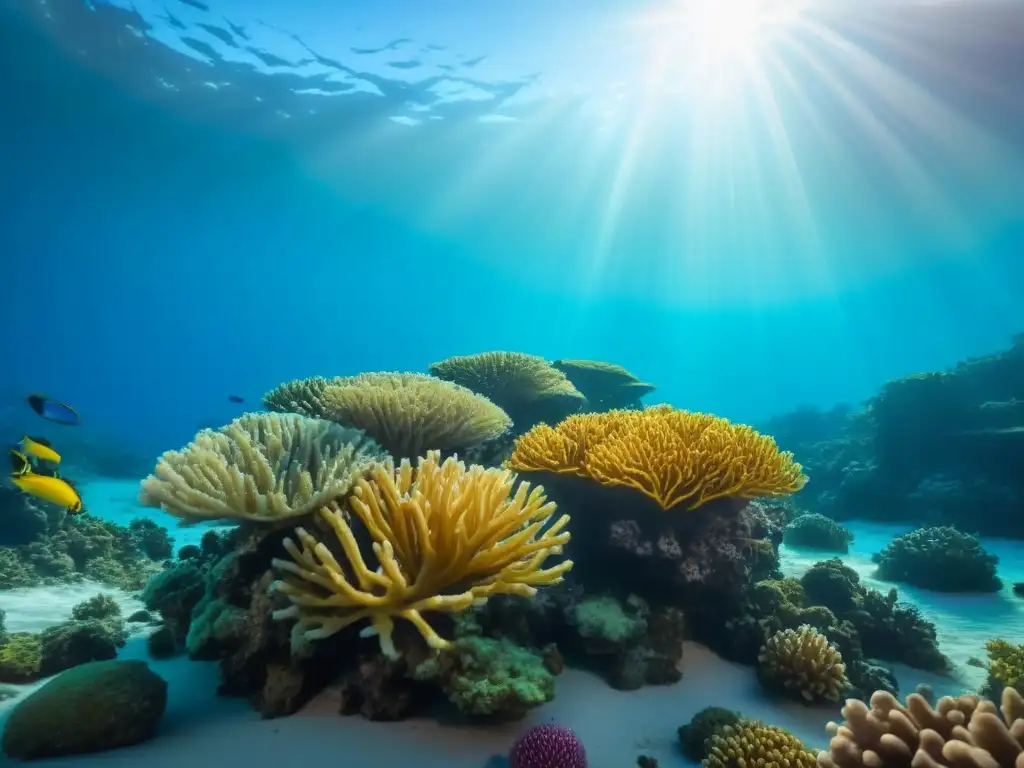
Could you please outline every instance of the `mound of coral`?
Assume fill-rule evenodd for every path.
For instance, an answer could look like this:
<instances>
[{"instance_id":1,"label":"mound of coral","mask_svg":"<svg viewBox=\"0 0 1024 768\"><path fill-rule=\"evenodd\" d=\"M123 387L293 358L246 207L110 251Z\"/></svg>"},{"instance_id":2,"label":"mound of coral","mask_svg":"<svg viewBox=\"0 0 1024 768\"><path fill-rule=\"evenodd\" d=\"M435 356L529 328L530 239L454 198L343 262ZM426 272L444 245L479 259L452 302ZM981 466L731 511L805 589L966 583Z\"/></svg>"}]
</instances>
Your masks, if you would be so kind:
<instances>
[{"instance_id":1,"label":"mound of coral","mask_svg":"<svg viewBox=\"0 0 1024 768\"><path fill-rule=\"evenodd\" d=\"M811 513L799 515L785 526L783 540L786 545L799 549L811 549L846 554L854 538L853 532L830 518L820 514Z\"/></svg>"},{"instance_id":2,"label":"mound of coral","mask_svg":"<svg viewBox=\"0 0 1024 768\"><path fill-rule=\"evenodd\" d=\"M902 582L915 586L942 592L994 592L1001 589L1002 583L996 574L997 557L987 552L982 546L978 538L949 526L922 528L894 539L873 558L878 565L877 576L882 579Z\"/></svg>"}]
</instances>

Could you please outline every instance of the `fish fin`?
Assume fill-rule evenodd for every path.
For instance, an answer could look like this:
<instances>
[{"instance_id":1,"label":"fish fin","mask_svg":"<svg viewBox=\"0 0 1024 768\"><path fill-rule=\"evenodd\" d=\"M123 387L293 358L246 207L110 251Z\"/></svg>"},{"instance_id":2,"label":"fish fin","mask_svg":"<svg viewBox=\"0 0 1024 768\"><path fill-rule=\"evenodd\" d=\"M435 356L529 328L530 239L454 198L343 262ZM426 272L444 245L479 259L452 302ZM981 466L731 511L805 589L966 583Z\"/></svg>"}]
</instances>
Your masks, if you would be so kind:
<instances>
[{"instance_id":1,"label":"fish fin","mask_svg":"<svg viewBox=\"0 0 1024 768\"><path fill-rule=\"evenodd\" d=\"M11 475L16 478L31 473L31 464L25 455L16 449L10 449L11 469Z\"/></svg>"},{"instance_id":2,"label":"fish fin","mask_svg":"<svg viewBox=\"0 0 1024 768\"><path fill-rule=\"evenodd\" d=\"M47 439L42 437L35 436L25 435L24 440L30 441L43 446L51 448L53 447L51 442Z\"/></svg>"}]
</instances>

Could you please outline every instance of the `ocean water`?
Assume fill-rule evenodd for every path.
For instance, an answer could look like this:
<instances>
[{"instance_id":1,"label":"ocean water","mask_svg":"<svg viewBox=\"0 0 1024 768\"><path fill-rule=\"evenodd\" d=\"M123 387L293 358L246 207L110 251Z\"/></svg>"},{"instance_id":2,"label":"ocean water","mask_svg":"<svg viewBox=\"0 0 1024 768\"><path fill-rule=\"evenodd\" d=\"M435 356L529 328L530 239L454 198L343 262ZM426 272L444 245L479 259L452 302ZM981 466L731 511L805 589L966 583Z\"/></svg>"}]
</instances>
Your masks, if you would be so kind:
<instances>
[{"instance_id":1,"label":"ocean water","mask_svg":"<svg viewBox=\"0 0 1024 768\"><path fill-rule=\"evenodd\" d=\"M1024 94L1014 79L1024 66L1024 9L1019 0L593 0L471 0L270 3L259 0L10 0L0 5L0 319L0 442L32 435L53 443L89 514L111 525L98 535L121 571L120 582L75 549L75 577L44 574L24 584L3 571L6 554L43 569L34 545L61 546L80 523L41 500L42 524L7 481L0 494L0 605L7 633L38 634L67 623L75 606L100 593L113 599L124 618L142 609L145 578L237 528L232 519L179 528L177 516L139 503L140 485L162 455L265 405L264 394L287 381L378 372L423 373L449 357L508 350L553 360L613 362L655 389L629 407L664 405L753 425L793 452L810 477L796 507L838 520L856 536L843 560L869 589L898 591L930 623L952 667L943 675L884 661L905 696L924 683L940 696L982 691L990 684L984 644L994 638L1024 645L1024 538L1024 300ZM424 707L390 722L337 715L343 696L338 674L288 716L263 720L244 694L222 697L218 652L155 658L147 645L168 614L132 624L116 658L143 660L168 683L166 713L145 744L69 758L87 765L270 764L269 754L316 761L344 750L353 765L496 768L530 726L550 722L574 729L597 768L630 765L646 754L663 766L686 765L675 732L705 705L724 706L792 731L812 750L829 748L825 723L840 718L838 701L814 707L766 692L754 669L708 639L702 592L690 583L677 594L688 622L677 682L616 691L595 662L568 657L553 699L510 722L483 722ZM871 557L903 533L953 524L997 558L998 591L953 593L880 579ZM545 475L537 479L574 521L577 595L638 593L661 611L657 570L611 583L584 569L590 494ZM119 548L139 518L167 528L174 546L140 564ZM39 392L75 407L82 420L73 427L42 420L24 401ZM780 545L780 573L796 578L835 553ZM498 438L450 451L494 466L507 456ZM603 409L595 401L513 423L513 438L539 422ZM0 724L46 681L38 678L0 702ZM941 373L948 386L915 390L912 375ZM729 571L754 581L755 559L746 553ZM709 539L704 551L736 551L736 543ZM203 568L243 547L233 538ZM660 461L671 452L653 441L646 460ZM885 410L885 393L902 393L901 408Z\"/></svg>"}]
</instances>

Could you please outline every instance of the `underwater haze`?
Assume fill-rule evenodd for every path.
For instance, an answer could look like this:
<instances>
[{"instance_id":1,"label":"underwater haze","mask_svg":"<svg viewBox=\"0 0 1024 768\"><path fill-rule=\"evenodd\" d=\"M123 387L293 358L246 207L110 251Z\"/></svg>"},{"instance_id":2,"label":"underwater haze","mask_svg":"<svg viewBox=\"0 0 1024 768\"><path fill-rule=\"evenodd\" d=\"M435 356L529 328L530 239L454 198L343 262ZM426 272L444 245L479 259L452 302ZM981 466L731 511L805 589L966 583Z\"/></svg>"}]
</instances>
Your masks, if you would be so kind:
<instances>
[{"instance_id":1,"label":"underwater haze","mask_svg":"<svg viewBox=\"0 0 1024 768\"><path fill-rule=\"evenodd\" d=\"M682 18L686 3L412 3L124 3L17 0L3 9L3 303L8 394L39 390L79 405L91 425L150 452L188 437L198 422L236 416L223 400L229 392L254 400L279 381L320 372L421 369L436 359L488 349L517 349L544 356L612 359L659 385L663 401L754 421L798 406L861 401L888 379L1000 348L1020 326L1023 99L1013 80L1023 61L1016 2L814 2L803 25L773 31L759 53L701 50L700 27Z\"/></svg>"},{"instance_id":2,"label":"underwater haze","mask_svg":"<svg viewBox=\"0 0 1024 768\"><path fill-rule=\"evenodd\" d=\"M0 763L116 768L334 763L372 768L909 768L1024 768L1024 86L1023 0L0 0L0 439L10 463L0 479Z\"/></svg>"}]
</instances>

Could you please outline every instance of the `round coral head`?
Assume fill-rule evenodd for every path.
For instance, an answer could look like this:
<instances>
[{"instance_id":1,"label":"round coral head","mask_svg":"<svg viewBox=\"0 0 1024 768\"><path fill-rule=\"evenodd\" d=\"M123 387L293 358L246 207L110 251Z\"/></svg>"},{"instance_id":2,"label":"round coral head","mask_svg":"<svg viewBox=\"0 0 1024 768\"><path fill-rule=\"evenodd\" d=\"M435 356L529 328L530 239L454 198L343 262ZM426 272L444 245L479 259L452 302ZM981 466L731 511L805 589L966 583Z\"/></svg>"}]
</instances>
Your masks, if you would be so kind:
<instances>
[{"instance_id":1,"label":"round coral head","mask_svg":"<svg viewBox=\"0 0 1024 768\"><path fill-rule=\"evenodd\" d=\"M570 728L554 725L540 725L532 728L521 736L512 747L509 757L511 768L587 768L587 761L583 744Z\"/></svg>"}]
</instances>

